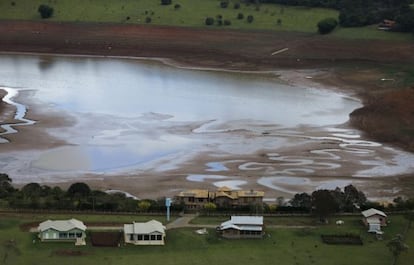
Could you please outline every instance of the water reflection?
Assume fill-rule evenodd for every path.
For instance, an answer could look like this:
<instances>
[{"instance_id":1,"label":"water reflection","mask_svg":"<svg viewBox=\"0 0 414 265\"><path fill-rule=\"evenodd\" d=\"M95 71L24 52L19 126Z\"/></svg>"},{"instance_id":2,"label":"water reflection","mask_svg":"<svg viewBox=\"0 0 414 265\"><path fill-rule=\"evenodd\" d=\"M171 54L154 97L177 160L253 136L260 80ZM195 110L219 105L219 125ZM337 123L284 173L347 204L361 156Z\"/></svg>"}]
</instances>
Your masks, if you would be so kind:
<instances>
[{"instance_id":1,"label":"water reflection","mask_svg":"<svg viewBox=\"0 0 414 265\"><path fill-rule=\"evenodd\" d=\"M65 140L69 145L45 151L34 150L30 152L0 152L0 166L19 182L19 178L37 177L85 172L102 173L123 171L161 174L172 171L183 176L190 182L230 186L241 189L254 182L267 188L291 194L300 189L311 189L329 187L333 185L343 186L358 181L350 178L378 175L385 176L414 172L414 156L363 138L357 130L336 127L347 121L349 113L361 106L360 102L341 93L308 87L288 85L271 74L267 75L189 70L174 68L155 62L121 59L70 57L53 57L49 58L24 55L0 55L0 85L35 90L31 101L49 106L74 118L77 122L71 127L50 128L46 131L53 137ZM345 176L349 178L336 180L315 179L314 176Z\"/></svg>"}]
</instances>

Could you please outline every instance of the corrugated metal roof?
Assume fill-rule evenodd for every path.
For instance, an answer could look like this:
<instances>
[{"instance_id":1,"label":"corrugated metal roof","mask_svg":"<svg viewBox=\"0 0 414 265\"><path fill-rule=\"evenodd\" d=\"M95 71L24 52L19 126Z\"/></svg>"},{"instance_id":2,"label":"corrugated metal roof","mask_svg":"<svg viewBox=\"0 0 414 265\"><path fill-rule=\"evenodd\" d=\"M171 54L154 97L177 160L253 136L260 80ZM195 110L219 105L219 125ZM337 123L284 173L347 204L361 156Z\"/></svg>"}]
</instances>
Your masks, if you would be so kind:
<instances>
[{"instance_id":1,"label":"corrugated metal roof","mask_svg":"<svg viewBox=\"0 0 414 265\"><path fill-rule=\"evenodd\" d=\"M263 216L231 216L231 220L230 220L233 224L242 225L263 225Z\"/></svg>"},{"instance_id":2,"label":"corrugated metal roof","mask_svg":"<svg viewBox=\"0 0 414 265\"><path fill-rule=\"evenodd\" d=\"M85 231L86 227L83 222L76 219L72 219L68 220L48 220L43 222L39 224L38 229L41 232L50 229L54 229L58 231L67 231L71 230L75 228Z\"/></svg>"},{"instance_id":3,"label":"corrugated metal roof","mask_svg":"<svg viewBox=\"0 0 414 265\"><path fill-rule=\"evenodd\" d=\"M124 233L129 234L148 234L156 232L158 232L165 235L165 231L166 227L160 222L155 220L150 220L152 221L144 222L135 222L131 224L124 224Z\"/></svg>"},{"instance_id":4,"label":"corrugated metal roof","mask_svg":"<svg viewBox=\"0 0 414 265\"><path fill-rule=\"evenodd\" d=\"M387 217L387 215L383 212L379 210L372 208L369 209L364 211L363 210L362 215L365 217L369 217L377 214L382 216Z\"/></svg>"},{"instance_id":5,"label":"corrugated metal roof","mask_svg":"<svg viewBox=\"0 0 414 265\"><path fill-rule=\"evenodd\" d=\"M221 224L220 227L221 230L232 229L248 231L262 231L263 227L263 217L261 216L232 216L231 219Z\"/></svg>"}]
</instances>

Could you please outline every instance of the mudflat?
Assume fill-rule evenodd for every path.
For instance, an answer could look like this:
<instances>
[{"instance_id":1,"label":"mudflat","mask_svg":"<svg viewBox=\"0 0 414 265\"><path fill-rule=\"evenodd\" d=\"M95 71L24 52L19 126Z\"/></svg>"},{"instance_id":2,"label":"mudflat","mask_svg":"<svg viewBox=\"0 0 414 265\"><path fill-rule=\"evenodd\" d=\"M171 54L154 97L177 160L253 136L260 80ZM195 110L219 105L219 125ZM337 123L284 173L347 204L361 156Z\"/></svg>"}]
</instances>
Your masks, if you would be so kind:
<instances>
[{"instance_id":1,"label":"mudflat","mask_svg":"<svg viewBox=\"0 0 414 265\"><path fill-rule=\"evenodd\" d=\"M168 27L87 23L58 23L15 21L1 21L0 26L0 50L4 52L23 52L65 54L161 58L166 62L180 67L207 68L250 71L285 70L287 77L297 82L311 82L335 89L341 89L361 97L366 106L351 115L351 124L382 142L390 142L408 150L413 151L413 134L405 133L413 129L414 111L412 100L414 92L409 85L379 82L385 75L382 66L398 66L414 62L414 43L401 41L361 40L345 40L311 34L286 32L217 30ZM193 183L187 181L178 171L153 176L140 174L119 176L85 176L85 181L98 188L118 188L148 198L160 196L166 190L172 193L176 190L193 187ZM64 145L64 142L49 137L44 128L70 125L73 121L62 118L56 113L45 113L40 106L32 106L27 118L39 121L34 128L22 128L20 133L7 136L8 140L18 143L17 149L47 148ZM312 70L313 76L311 80L300 80L294 72ZM6 105L2 104L0 108L3 121L10 120L11 116ZM398 176L400 181L410 182L411 176ZM196 165L188 165L188 171L198 170ZM398 131L388 129L397 123L400 127ZM202 165L207 161L201 156L198 160ZM407 137L397 137L403 130ZM68 185L69 181L63 181L60 185ZM252 183L252 188L262 188ZM376 189L383 184L379 180ZM3 145L2 150L8 149L7 145ZM33 138L39 139L33 144ZM55 183L47 179L45 182ZM380 197L381 193L373 194ZM289 152L294 155L295 150Z\"/></svg>"}]
</instances>

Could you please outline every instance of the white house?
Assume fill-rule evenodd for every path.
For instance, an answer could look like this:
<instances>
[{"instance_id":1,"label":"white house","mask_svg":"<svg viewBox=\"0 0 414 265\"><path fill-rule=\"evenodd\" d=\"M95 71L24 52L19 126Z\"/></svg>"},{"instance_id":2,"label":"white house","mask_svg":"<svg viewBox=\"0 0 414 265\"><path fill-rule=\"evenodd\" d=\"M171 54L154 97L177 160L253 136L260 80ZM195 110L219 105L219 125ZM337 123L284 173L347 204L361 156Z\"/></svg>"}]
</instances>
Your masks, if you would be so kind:
<instances>
[{"instance_id":1,"label":"white house","mask_svg":"<svg viewBox=\"0 0 414 265\"><path fill-rule=\"evenodd\" d=\"M137 245L165 245L165 239L166 235L165 231L166 227L160 222L155 220L152 220L144 223L140 222L134 222L131 224L124 224L124 239L125 243L129 243Z\"/></svg>"},{"instance_id":2,"label":"white house","mask_svg":"<svg viewBox=\"0 0 414 265\"><path fill-rule=\"evenodd\" d=\"M263 238L263 216L232 216L230 220L222 223L217 229L217 230L223 237L235 239L236 238Z\"/></svg>"},{"instance_id":3,"label":"white house","mask_svg":"<svg viewBox=\"0 0 414 265\"><path fill-rule=\"evenodd\" d=\"M372 208L362 212L363 217L363 221L366 226L368 226L368 232L371 232L376 233L381 232L381 227L387 225L387 215L383 212L379 210Z\"/></svg>"},{"instance_id":4,"label":"white house","mask_svg":"<svg viewBox=\"0 0 414 265\"><path fill-rule=\"evenodd\" d=\"M39 224L38 229L39 235L38 235L41 241L61 241L65 242L70 241L74 241L76 245L85 245L86 232L86 227L83 222L76 219L72 219L68 220L48 220L43 222Z\"/></svg>"}]
</instances>

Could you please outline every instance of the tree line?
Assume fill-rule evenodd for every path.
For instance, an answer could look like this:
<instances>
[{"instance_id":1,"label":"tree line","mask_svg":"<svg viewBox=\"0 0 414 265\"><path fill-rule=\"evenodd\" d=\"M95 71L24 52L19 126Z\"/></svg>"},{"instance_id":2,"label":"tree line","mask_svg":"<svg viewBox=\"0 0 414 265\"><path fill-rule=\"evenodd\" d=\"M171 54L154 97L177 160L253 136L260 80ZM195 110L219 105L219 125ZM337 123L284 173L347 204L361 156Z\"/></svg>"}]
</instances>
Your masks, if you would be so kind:
<instances>
[{"instance_id":1,"label":"tree line","mask_svg":"<svg viewBox=\"0 0 414 265\"><path fill-rule=\"evenodd\" d=\"M109 194L99 190L92 190L87 184L80 182L72 184L67 190L57 187L52 187L45 185L41 185L37 183L30 183L25 185L19 189L13 188L12 181L8 175L0 173L0 208L19 209L28 209L69 210L92 211L131 212L165 212L165 198L161 198L157 200L144 199L138 200L128 197L122 193L113 193ZM180 205L176 205L171 209L174 211L181 211Z\"/></svg>"},{"instance_id":2,"label":"tree line","mask_svg":"<svg viewBox=\"0 0 414 265\"><path fill-rule=\"evenodd\" d=\"M30 183L25 185L19 189L13 187L11 178L6 174L0 173L0 208L13 209L33 209L92 211L129 212L154 212L158 213L165 212L165 198L160 198L155 200L149 199L136 199L129 197L122 193L113 193L109 194L99 190L93 190L86 184L81 182L73 183L66 191L59 187L52 187L35 183ZM215 211L219 212L256 213L287 213L291 214L300 213L317 215L322 220L331 214L357 212L374 207L381 210L393 211L396 210L401 211L414 210L414 199L405 199L398 197L394 199L394 203L386 206L368 200L363 192L359 190L352 185L348 185L343 189L337 188L333 190L328 190L324 189L315 191L310 194L304 192L295 194L293 198L287 201L282 197L279 197L276 204L257 204L235 208L217 207L211 204L205 207L205 212L210 212ZM173 204L171 208L172 211L180 212L184 209L184 205L180 204Z\"/></svg>"},{"instance_id":3,"label":"tree line","mask_svg":"<svg viewBox=\"0 0 414 265\"><path fill-rule=\"evenodd\" d=\"M414 32L414 9L409 6L414 3L414 0L244 0L255 4L262 3L271 3L292 6L320 7L337 9L340 12L338 17L339 23L342 27L357 27L375 24L379 23L385 19L392 20L397 22L391 30L405 32Z\"/></svg>"}]
</instances>

